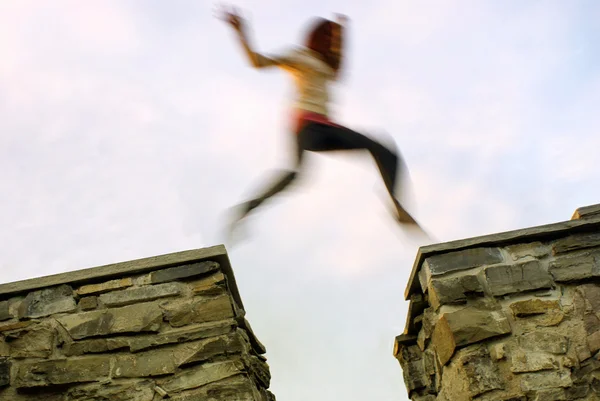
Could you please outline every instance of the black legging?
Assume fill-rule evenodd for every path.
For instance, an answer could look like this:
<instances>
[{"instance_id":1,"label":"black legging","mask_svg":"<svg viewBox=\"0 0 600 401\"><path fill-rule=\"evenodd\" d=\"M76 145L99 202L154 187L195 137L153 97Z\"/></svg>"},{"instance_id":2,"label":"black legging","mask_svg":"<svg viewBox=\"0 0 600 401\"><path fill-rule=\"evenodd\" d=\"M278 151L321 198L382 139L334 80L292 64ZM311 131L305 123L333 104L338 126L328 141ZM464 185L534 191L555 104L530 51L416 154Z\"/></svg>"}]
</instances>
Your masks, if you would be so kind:
<instances>
[{"instance_id":1,"label":"black legging","mask_svg":"<svg viewBox=\"0 0 600 401\"><path fill-rule=\"evenodd\" d=\"M297 150L295 164L295 170L289 170L284 172L259 196L245 203L240 218L242 218L269 198L282 191L296 179L303 160L304 152L309 151L320 152L346 150L357 150L361 149L368 150L376 162L388 192L395 205L397 201L394 190L398 169L399 155L378 142L348 128L317 123L309 121L297 135Z\"/></svg>"}]
</instances>

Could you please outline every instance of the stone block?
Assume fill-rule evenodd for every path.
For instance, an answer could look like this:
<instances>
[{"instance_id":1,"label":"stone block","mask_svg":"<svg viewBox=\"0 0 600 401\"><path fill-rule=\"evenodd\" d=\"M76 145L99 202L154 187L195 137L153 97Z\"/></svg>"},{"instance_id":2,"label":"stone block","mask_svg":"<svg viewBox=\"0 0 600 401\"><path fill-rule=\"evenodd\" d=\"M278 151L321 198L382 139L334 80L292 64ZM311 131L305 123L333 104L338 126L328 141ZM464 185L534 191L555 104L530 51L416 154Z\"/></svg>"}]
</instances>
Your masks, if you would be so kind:
<instances>
[{"instance_id":1,"label":"stone block","mask_svg":"<svg viewBox=\"0 0 600 401\"><path fill-rule=\"evenodd\" d=\"M517 261L526 258L532 258L536 259L544 257L550 253L550 247L538 241L538 242L527 243L508 246L507 245L506 249L510 256L513 261Z\"/></svg>"},{"instance_id":2,"label":"stone block","mask_svg":"<svg viewBox=\"0 0 600 401\"><path fill-rule=\"evenodd\" d=\"M483 295L484 289L482 284L476 275L464 275L464 276L444 278L446 277L435 278L430 281L428 291L430 304L436 309L445 304L454 304L466 302L467 296L476 294Z\"/></svg>"},{"instance_id":3,"label":"stone block","mask_svg":"<svg viewBox=\"0 0 600 401\"><path fill-rule=\"evenodd\" d=\"M80 299L79 303L80 309L86 311L96 309L98 305L98 298L95 296L89 296Z\"/></svg>"},{"instance_id":4,"label":"stone block","mask_svg":"<svg viewBox=\"0 0 600 401\"><path fill-rule=\"evenodd\" d=\"M12 321L0 324L0 332L4 332L9 331L21 329L37 323L37 321Z\"/></svg>"},{"instance_id":5,"label":"stone block","mask_svg":"<svg viewBox=\"0 0 600 401\"><path fill-rule=\"evenodd\" d=\"M473 398L479 395L490 391L504 388L505 384L496 364L491 360L490 356L485 347L478 347L461 354L458 358L459 369L467 381L467 389L469 396Z\"/></svg>"},{"instance_id":6,"label":"stone block","mask_svg":"<svg viewBox=\"0 0 600 401\"><path fill-rule=\"evenodd\" d=\"M256 389L254 384L249 378L244 375L239 374L225 379L215 383L211 383L199 388L170 395L169 401L196 401L200 400L223 401L252 401L263 400L267 401L268 399L260 395Z\"/></svg>"},{"instance_id":7,"label":"stone block","mask_svg":"<svg viewBox=\"0 0 600 401\"><path fill-rule=\"evenodd\" d=\"M10 356L14 358L48 358L52 353L55 337L55 332L51 327L39 325L22 331L12 333L5 335L5 341L9 344Z\"/></svg>"},{"instance_id":8,"label":"stone block","mask_svg":"<svg viewBox=\"0 0 600 401\"><path fill-rule=\"evenodd\" d=\"M165 347L158 349L145 351L130 355L121 355L117 357L113 373L113 377L138 377L159 376L174 373L180 367L192 363L205 361L217 356L226 355L236 355L248 350L249 345L239 333L235 332L229 334L197 341L179 344L173 347Z\"/></svg>"},{"instance_id":9,"label":"stone block","mask_svg":"<svg viewBox=\"0 0 600 401\"><path fill-rule=\"evenodd\" d=\"M534 298L515 302L510 305L510 309L511 309L515 318L521 318L528 319L537 325L542 326L555 326L561 323L564 317L559 300L543 300Z\"/></svg>"},{"instance_id":10,"label":"stone block","mask_svg":"<svg viewBox=\"0 0 600 401\"><path fill-rule=\"evenodd\" d=\"M594 232L592 233L584 233L572 235L554 241L552 248L553 254L557 255L578 250L592 248L600 246L600 232Z\"/></svg>"},{"instance_id":11,"label":"stone block","mask_svg":"<svg viewBox=\"0 0 600 401\"><path fill-rule=\"evenodd\" d=\"M594 353L600 350L600 330L588 335L587 339L587 343L588 347L592 353Z\"/></svg>"},{"instance_id":12,"label":"stone block","mask_svg":"<svg viewBox=\"0 0 600 401\"><path fill-rule=\"evenodd\" d=\"M168 268L156 271L150 274L150 279L153 284L155 284L184 279L206 274L216 270L220 267L217 262L209 261L202 262Z\"/></svg>"},{"instance_id":13,"label":"stone block","mask_svg":"<svg viewBox=\"0 0 600 401\"><path fill-rule=\"evenodd\" d=\"M118 279L102 283L96 284L85 285L80 287L77 292L80 296L87 295L95 295L111 291L122 289L133 286L133 280L129 277Z\"/></svg>"},{"instance_id":14,"label":"stone block","mask_svg":"<svg viewBox=\"0 0 600 401\"><path fill-rule=\"evenodd\" d=\"M173 354L174 350L170 348L161 348L163 349L152 350L132 355L118 355L111 375L116 378L130 378L143 377L160 376L174 373L177 368L176 362Z\"/></svg>"},{"instance_id":15,"label":"stone block","mask_svg":"<svg viewBox=\"0 0 600 401\"><path fill-rule=\"evenodd\" d=\"M430 386L430 377L425 373L424 365L422 360L418 360L414 361L405 362L402 366L403 376L406 387L409 392Z\"/></svg>"},{"instance_id":16,"label":"stone block","mask_svg":"<svg viewBox=\"0 0 600 401\"><path fill-rule=\"evenodd\" d=\"M241 374L245 371L245 366L241 359L235 359L233 360L221 361L217 362L201 364L182 371L172 376L157 381L159 386L163 388L169 394L197 388Z\"/></svg>"},{"instance_id":17,"label":"stone block","mask_svg":"<svg viewBox=\"0 0 600 401\"><path fill-rule=\"evenodd\" d=\"M208 276L192 282L190 284L192 290L195 295L216 295L222 292L222 290L226 284L226 277L221 271L217 271L212 274Z\"/></svg>"},{"instance_id":18,"label":"stone block","mask_svg":"<svg viewBox=\"0 0 600 401\"><path fill-rule=\"evenodd\" d=\"M137 336L128 340L131 352L136 352L155 347L167 344L179 343L217 336L229 333L237 326L233 319L199 324L191 326L186 326L159 333L155 335Z\"/></svg>"},{"instance_id":19,"label":"stone block","mask_svg":"<svg viewBox=\"0 0 600 401\"><path fill-rule=\"evenodd\" d=\"M568 388L564 389L565 393L565 400L573 400L582 399L587 396L590 392L590 386L586 383L582 384L574 385ZM548 401L547 397L546 399L542 401Z\"/></svg>"},{"instance_id":20,"label":"stone block","mask_svg":"<svg viewBox=\"0 0 600 401\"><path fill-rule=\"evenodd\" d=\"M79 385L66 391L63 401L153 401L155 396L154 385L152 381L147 380L145 381L123 382L118 383L114 382L98 383Z\"/></svg>"},{"instance_id":21,"label":"stone block","mask_svg":"<svg viewBox=\"0 0 600 401\"><path fill-rule=\"evenodd\" d=\"M582 297L585 303L585 313L600 313L600 285L590 283L577 286L576 290Z\"/></svg>"},{"instance_id":22,"label":"stone block","mask_svg":"<svg viewBox=\"0 0 600 401\"><path fill-rule=\"evenodd\" d=\"M106 310L98 310L69 315L58 318L57 320L68 332L73 339L82 339L88 337L124 333L155 332L159 330L162 319L162 311L155 303L143 303Z\"/></svg>"},{"instance_id":23,"label":"stone block","mask_svg":"<svg viewBox=\"0 0 600 401\"><path fill-rule=\"evenodd\" d=\"M485 269L485 274L488 284L489 289L494 296L501 296L507 294L532 290L543 288L550 288L552 285L552 279L548 273L543 269L538 261L530 261L512 265L491 266Z\"/></svg>"},{"instance_id":24,"label":"stone block","mask_svg":"<svg viewBox=\"0 0 600 401\"><path fill-rule=\"evenodd\" d=\"M499 248L491 248L486 247L482 248L475 248L435 255L424 259L430 276L434 276L457 271L470 269L481 266L487 265L491 265L503 262L503 257Z\"/></svg>"},{"instance_id":25,"label":"stone block","mask_svg":"<svg viewBox=\"0 0 600 401\"><path fill-rule=\"evenodd\" d=\"M505 343L497 343L490 346L489 350L491 358L492 358L497 361L502 360L506 358L506 347Z\"/></svg>"},{"instance_id":26,"label":"stone block","mask_svg":"<svg viewBox=\"0 0 600 401\"><path fill-rule=\"evenodd\" d=\"M29 293L19 307L19 319L28 319L48 316L59 313L72 312L76 310L76 305L71 287L67 285L61 285L56 287L52 287Z\"/></svg>"},{"instance_id":27,"label":"stone block","mask_svg":"<svg viewBox=\"0 0 600 401\"><path fill-rule=\"evenodd\" d=\"M542 331L535 331L533 332L527 333L519 337L519 343L521 347L527 350L543 352L548 352L554 354L565 354L568 349L568 338L562 335L550 332Z\"/></svg>"},{"instance_id":28,"label":"stone block","mask_svg":"<svg viewBox=\"0 0 600 401\"><path fill-rule=\"evenodd\" d=\"M525 352L521 350L516 350L511 357L511 372L516 373L535 372L545 370L555 370L559 368L559 364L554 356L539 352Z\"/></svg>"},{"instance_id":29,"label":"stone block","mask_svg":"<svg viewBox=\"0 0 600 401\"><path fill-rule=\"evenodd\" d=\"M535 401L560 401L567 400L565 390L564 388L553 388L551 389L546 389L535 391L535 395L531 391L530 396L528 399Z\"/></svg>"},{"instance_id":30,"label":"stone block","mask_svg":"<svg viewBox=\"0 0 600 401\"><path fill-rule=\"evenodd\" d=\"M215 297L198 297L192 300L167 302L160 305L163 308L165 317L172 327L179 327L195 323L202 323L229 319L235 317L231 298L227 292Z\"/></svg>"},{"instance_id":31,"label":"stone block","mask_svg":"<svg viewBox=\"0 0 600 401\"><path fill-rule=\"evenodd\" d=\"M131 338L127 337L116 337L114 338L97 338L73 342L69 343L63 347L63 353L67 356L78 356L86 354L101 353L124 349L130 347L130 341L134 341L134 337Z\"/></svg>"},{"instance_id":32,"label":"stone block","mask_svg":"<svg viewBox=\"0 0 600 401\"><path fill-rule=\"evenodd\" d=\"M565 371L548 371L532 373L524 373L520 375L521 385L522 390L526 392L537 390L553 388L565 388L569 387L573 384L570 375L569 371L563 370Z\"/></svg>"},{"instance_id":33,"label":"stone block","mask_svg":"<svg viewBox=\"0 0 600 401\"><path fill-rule=\"evenodd\" d=\"M92 357L76 358L68 359L25 362L18 364L14 384L15 388L25 388L40 387L76 383L95 382L107 379L110 372L110 357L106 356L94 356Z\"/></svg>"},{"instance_id":34,"label":"stone block","mask_svg":"<svg viewBox=\"0 0 600 401\"><path fill-rule=\"evenodd\" d=\"M10 384L10 378L11 368L12 364L10 359L5 357L0 357L0 388L7 386Z\"/></svg>"},{"instance_id":35,"label":"stone block","mask_svg":"<svg viewBox=\"0 0 600 401\"><path fill-rule=\"evenodd\" d=\"M466 308L457 311L443 314L440 318L435 327L432 337L432 342L436 349L441 364L444 365L448 362L454 353L455 349L487 339L506 334L511 332L510 324L502 312L495 311L479 310L471 308Z\"/></svg>"},{"instance_id":36,"label":"stone block","mask_svg":"<svg viewBox=\"0 0 600 401\"><path fill-rule=\"evenodd\" d=\"M582 280L600 276L600 265L597 261L597 255L592 254L589 252L580 252L573 254L567 254L557 257L550 262L548 270L556 282L569 282Z\"/></svg>"},{"instance_id":37,"label":"stone block","mask_svg":"<svg viewBox=\"0 0 600 401\"><path fill-rule=\"evenodd\" d=\"M109 307L122 306L143 302L147 302L163 298L177 296L181 293L182 288L180 283L165 283L163 284L153 285L110 292L100 295L99 298L104 305Z\"/></svg>"},{"instance_id":38,"label":"stone block","mask_svg":"<svg viewBox=\"0 0 600 401\"><path fill-rule=\"evenodd\" d=\"M4 301L0 302L0 321L3 321L11 319L13 317L10 312L9 307L9 302L7 301Z\"/></svg>"}]
</instances>

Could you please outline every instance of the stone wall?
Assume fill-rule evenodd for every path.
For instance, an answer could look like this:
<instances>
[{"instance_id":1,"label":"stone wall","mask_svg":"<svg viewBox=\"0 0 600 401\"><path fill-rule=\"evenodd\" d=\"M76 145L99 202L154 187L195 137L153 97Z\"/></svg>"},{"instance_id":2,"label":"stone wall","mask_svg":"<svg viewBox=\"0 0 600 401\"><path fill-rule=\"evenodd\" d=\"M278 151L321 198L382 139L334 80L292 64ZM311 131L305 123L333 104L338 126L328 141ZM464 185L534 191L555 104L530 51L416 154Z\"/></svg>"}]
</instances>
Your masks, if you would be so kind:
<instances>
[{"instance_id":1,"label":"stone wall","mask_svg":"<svg viewBox=\"0 0 600 401\"><path fill-rule=\"evenodd\" d=\"M78 271L47 277L0 285L0 401L154 401L164 399L179 401L205 400L270 401L275 399L268 390L270 378L263 345L257 340L244 316L243 306L224 247L219 246Z\"/></svg>"},{"instance_id":2,"label":"stone wall","mask_svg":"<svg viewBox=\"0 0 600 401\"><path fill-rule=\"evenodd\" d=\"M483 401L568 400L600 400L600 205L578 209L571 221L539 227L425 247L420 249L405 295L410 304L405 332L396 338L394 355L400 362L409 396L412 400L445 401L479 400Z\"/></svg>"}]
</instances>

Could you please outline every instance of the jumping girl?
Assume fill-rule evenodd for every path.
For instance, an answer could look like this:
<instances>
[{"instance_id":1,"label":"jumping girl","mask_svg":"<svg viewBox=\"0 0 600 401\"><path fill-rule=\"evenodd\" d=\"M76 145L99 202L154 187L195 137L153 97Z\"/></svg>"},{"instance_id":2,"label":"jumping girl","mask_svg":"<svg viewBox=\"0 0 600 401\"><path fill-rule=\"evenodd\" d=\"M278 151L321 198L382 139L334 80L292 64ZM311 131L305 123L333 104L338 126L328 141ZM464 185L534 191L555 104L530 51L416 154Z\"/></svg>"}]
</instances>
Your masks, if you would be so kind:
<instances>
[{"instance_id":1,"label":"jumping girl","mask_svg":"<svg viewBox=\"0 0 600 401\"><path fill-rule=\"evenodd\" d=\"M230 230L230 235L240 221L269 198L284 190L296 179L306 151L318 152L350 150L367 150L372 156L380 172L387 190L395 206L394 214L395 219L406 227L413 227L424 233L414 219L402 206L396 197L394 189L399 171L400 158L399 154L378 142L352 130L331 121L328 117L328 84L337 79L340 72L342 57L343 31L346 17L337 15L337 22L321 18L315 20L306 39L305 46L293 49L283 55L268 57L255 51L249 43L247 25L237 10L223 8L221 18L233 27L249 61L254 68L261 69L271 67L278 67L291 74L296 84L297 96L294 106L293 124L297 145L293 169L286 171L269 187L254 198L238 206Z\"/></svg>"}]
</instances>

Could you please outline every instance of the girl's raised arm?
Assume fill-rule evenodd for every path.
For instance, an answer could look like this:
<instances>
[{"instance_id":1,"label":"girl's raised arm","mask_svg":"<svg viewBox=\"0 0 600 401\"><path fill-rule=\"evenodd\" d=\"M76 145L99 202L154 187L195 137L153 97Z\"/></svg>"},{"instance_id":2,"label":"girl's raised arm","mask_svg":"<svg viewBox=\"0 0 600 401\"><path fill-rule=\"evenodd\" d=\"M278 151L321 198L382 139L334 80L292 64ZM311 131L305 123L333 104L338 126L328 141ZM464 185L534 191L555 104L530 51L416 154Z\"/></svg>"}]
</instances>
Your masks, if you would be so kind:
<instances>
[{"instance_id":1,"label":"girl's raised arm","mask_svg":"<svg viewBox=\"0 0 600 401\"><path fill-rule=\"evenodd\" d=\"M251 65L256 68L261 68L278 65L277 61L254 51L247 36L247 25L237 9L233 8L227 10L223 6L221 19L222 19L231 25L238 35L238 38Z\"/></svg>"}]
</instances>

